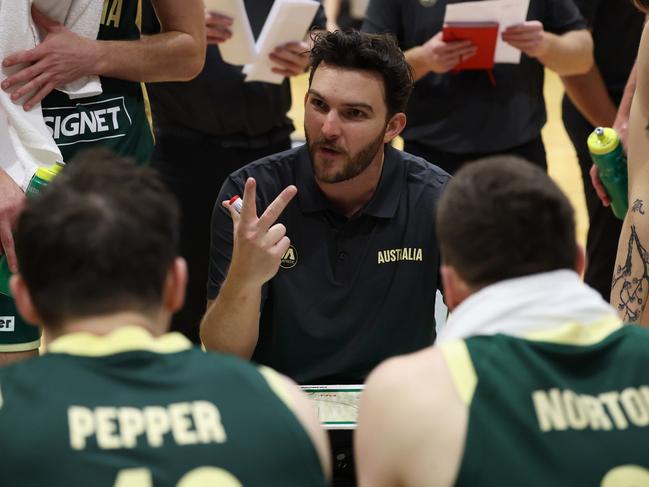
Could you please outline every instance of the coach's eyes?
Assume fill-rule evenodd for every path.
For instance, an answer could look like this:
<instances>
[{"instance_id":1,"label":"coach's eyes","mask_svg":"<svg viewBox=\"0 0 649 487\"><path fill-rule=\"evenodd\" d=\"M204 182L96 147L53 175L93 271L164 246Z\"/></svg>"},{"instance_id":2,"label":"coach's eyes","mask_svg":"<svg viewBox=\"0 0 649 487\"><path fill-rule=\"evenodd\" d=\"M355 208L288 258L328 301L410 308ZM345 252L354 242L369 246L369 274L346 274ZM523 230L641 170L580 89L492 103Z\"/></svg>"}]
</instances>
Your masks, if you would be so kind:
<instances>
[{"instance_id":1,"label":"coach's eyes","mask_svg":"<svg viewBox=\"0 0 649 487\"><path fill-rule=\"evenodd\" d=\"M311 98L311 102L310 102L313 107L320 111L326 111L328 107L324 101L317 98Z\"/></svg>"},{"instance_id":2,"label":"coach's eyes","mask_svg":"<svg viewBox=\"0 0 649 487\"><path fill-rule=\"evenodd\" d=\"M365 118L366 116L365 112L361 110L357 109L348 109L346 113L347 118L354 119Z\"/></svg>"}]
</instances>

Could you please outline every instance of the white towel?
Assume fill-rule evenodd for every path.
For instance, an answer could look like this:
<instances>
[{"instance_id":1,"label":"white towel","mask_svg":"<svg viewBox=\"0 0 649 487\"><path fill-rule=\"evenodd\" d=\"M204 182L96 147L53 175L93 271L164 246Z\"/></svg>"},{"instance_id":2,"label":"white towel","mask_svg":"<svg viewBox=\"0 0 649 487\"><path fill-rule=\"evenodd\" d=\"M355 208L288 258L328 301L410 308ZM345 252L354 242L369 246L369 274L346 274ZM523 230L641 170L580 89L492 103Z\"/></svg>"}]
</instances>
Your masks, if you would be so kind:
<instances>
[{"instance_id":1,"label":"white towel","mask_svg":"<svg viewBox=\"0 0 649 487\"><path fill-rule=\"evenodd\" d=\"M23 109L24 98L15 102L11 101L10 94L0 89L0 166L24 191L38 166L51 166L57 161L62 161L62 156L53 139L50 131L44 122L40 104L28 112ZM31 17L31 0L0 0L0 60L14 53L34 48L40 41ZM64 20L77 28L91 24L90 16L94 16L95 31L89 35L96 38L102 7L102 0L36 0L36 5L43 3L43 10L48 12L65 8L66 12ZM91 80L88 87L73 86L71 91L91 96L98 93ZM8 68L1 66L0 71L0 82L17 71L23 66Z\"/></svg>"},{"instance_id":2,"label":"white towel","mask_svg":"<svg viewBox=\"0 0 649 487\"><path fill-rule=\"evenodd\" d=\"M468 297L453 311L438 338L437 344L477 335L490 335L501 333L521 337L559 327L570 322L575 322L585 325L595 324L607 319L620 321L614 309L595 291L583 283L576 272L568 270L559 270L500 281L486 287Z\"/></svg>"}]
</instances>

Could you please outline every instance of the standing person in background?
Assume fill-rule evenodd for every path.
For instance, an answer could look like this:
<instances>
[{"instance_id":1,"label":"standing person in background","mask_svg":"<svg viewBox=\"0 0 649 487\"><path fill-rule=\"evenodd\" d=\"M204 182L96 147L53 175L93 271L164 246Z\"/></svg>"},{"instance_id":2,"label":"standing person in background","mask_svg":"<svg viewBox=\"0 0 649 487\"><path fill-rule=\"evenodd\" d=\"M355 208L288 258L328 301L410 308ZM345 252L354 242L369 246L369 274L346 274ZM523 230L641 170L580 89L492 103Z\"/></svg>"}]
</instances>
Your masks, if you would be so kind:
<instances>
[{"instance_id":1,"label":"standing person in background","mask_svg":"<svg viewBox=\"0 0 649 487\"><path fill-rule=\"evenodd\" d=\"M0 458L3 485L28 487L76 485L159 487L191 486L248 487L325 487L330 468L326 438L309 401L287 379L268 368L256 367L234 358L201 351L178 333L167 333L171 315L183 302L187 270L183 259L178 257L179 213L176 201L155 173L103 150L92 150L81 155L37 198L29 201L17 224L16 238L20 272L12 278L12 289L21 313L33 323L44 326L52 340L46 355L0 370ZM34 445L48 452L35 460Z\"/></svg>"},{"instance_id":2,"label":"standing person in background","mask_svg":"<svg viewBox=\"0 0 649 487\"><path fill-rule=\"evenodd\" d=\"M627 143L628 177L628 193L629 209L624 220L619 240L617 255L613 275L611 293L611 303L619 312L623 320L649 326L649 312L646 306L649 294L649 221L646 213L649 202L649 163L647 156L649 149L648 115L649 111L649 31L645 23L636 62L636 86L629 117ZM649 0L634 0L635 5L645 14L649 14Z\"/></svg>"},{"instance_id":3,"label":"standing person in background","mask_svg":"<svg viewBox=\"0 0 649 487\"><path fill-rule=\"evenodd\" d=\"M2 90L12 90L12 99L16 100L31 93L25 100L25 110L41 101L45 120L66 162L81 148L104 146L121 155L133 157L140 163L148 162L153 146L152 130L148 118L148 102L142 81L188 80L199 72L203 64L205 52L205 41L202 0L187 0L181 3L174 0L153 0L157 12L166 27L159 35L140 38L141 0L104 0L97 41L82 38L33 9L34 21L46 34L42 43L32 50L13 54L4 59L3 67L26 65L1 83ZM29 328L16 312L13 302L0 297L1 315L13 318L14 329L0 334L0 364L36 355L41 336L36 328ZM24 193L5 171L0 160L0 233L3 249L13 272L17 269L11 229L24 202ZM81 77L92 74L101 76L102 95L82 100L73 100L55 88ZM25 85L14 90L19 82Z\"/></svg>"},{"instance_id":4,"label":"standing person in background","mask_svg":"<svg viewBox=\"0 0 649 487\"><path fill-rule=\"evenodd\" d=\"M415 73L416 85L407 111L408 124L403 134L405 150L436 164L452 174L465 162L489 155L503 153L517 155L546 169L546 156L541 134L546 118L543 94L544 66L562 75L584 73L592 66L592 39L578 10L571 0L531 0L526 22L506 29L501 34L504 41L523 52L520 65L496 64L493 70L495 87L484 71L465 71L455 74L450 72L462 58L476 54L475 47L468 41L443 42L441 34L447 0L431 1L415 0L371 0L363 26L364 32L393 32Z\"/></svg>"},{"instance_id":5,"label":"standing person in background","mask_svg":"<svg viewBox=\"0 0 649 487\"><path fill-rule=\"evenodd\" d=\"M231 37L232 19L216 13L205 12L208 46L204 69L195 79L187 83L159 83L148 85L152 108L156 138L152 162L181 203L181 253L188 263L189 275L187 299L183 307L173 318L172 329L182 332L195 343L199 342L199 323L205 311L207 272L209 265L210 221L218 191L228 175L249 162L290 148L294 127L287 115L292 103L289 78L303 73L308 64L308 43L298 42L278 47L271 56L277 72L287 77L281 85L258 82L245 83L242 68L222 61L218 45ZM254 37L258 36L275 0L246 0L245 4ZM146 33L155 33L160 28L152 9L145 4L144 29ZM321 6L313 25L324 29L326 21Z\"/></svg>"},{"instance_id":6,"label":"standing person in background","mask_svg":"<svg viewBox=\"0 0 649 487\"><path fill-rule=\"evenodd\" d=\"M630 2L615 0L574 0L587 21L593 37L595 63L586 74L562 77L566 92L562 106L562 114L564 125L575 149L580 167L589 218L589 226L586 249L587 253L587 264L584 278L585 282L598 291L606 301L610 300L611 282L622 221L615 217L610 208L604 207L591 181L590 173L592 162L587 145L587 138L596 126L615 127L626 148L628 118L634 89L633 78L631 84L627 85L634 64L643 26L644 17Z\"/></svg>"}]
</instances>

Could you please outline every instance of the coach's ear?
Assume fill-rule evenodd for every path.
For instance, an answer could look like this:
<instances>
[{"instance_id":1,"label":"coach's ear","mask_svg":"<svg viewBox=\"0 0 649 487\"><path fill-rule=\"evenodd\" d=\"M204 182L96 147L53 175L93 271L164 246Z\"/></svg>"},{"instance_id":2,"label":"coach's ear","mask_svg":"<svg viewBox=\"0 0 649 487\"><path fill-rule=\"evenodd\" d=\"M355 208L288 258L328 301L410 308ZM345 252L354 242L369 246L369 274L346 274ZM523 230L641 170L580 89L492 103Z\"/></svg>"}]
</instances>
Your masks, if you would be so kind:
<instances>
[{"instance_id":1,"label":"coach's ear","mask_svg":"<svg viewBox=\"0 0 649 487\"><path fill-rule=\"evenodd\" d=\"M389 121L388 121L383 139L384 144L392 142L404 129L406 125L407 121L407 117L405 113L399 112L392 116Z\"/></svg>"},{"instance_id":2,"label":"coach's ear","mask_svg":"<svg viewBox=\"0 0 649 487\"><path fill-rule=\"evenodd\" d=\"M473 292L470 287L452 266L443 264L440 269L443 287L443 295L446 306L452 311Z\"/></svg>"},{"instance_id":3,"label":"coach's ear","mask_svg":"<svg viewBox=\"0 0 649 487\"><path fill-rule=\"evenodd\" d=\"M12 276L9 283L17 309L26 322L37 325L43 325L42 321L33 303L31 296L24 280L21 275L18 273Z\"/></svg>"}]
</instances>

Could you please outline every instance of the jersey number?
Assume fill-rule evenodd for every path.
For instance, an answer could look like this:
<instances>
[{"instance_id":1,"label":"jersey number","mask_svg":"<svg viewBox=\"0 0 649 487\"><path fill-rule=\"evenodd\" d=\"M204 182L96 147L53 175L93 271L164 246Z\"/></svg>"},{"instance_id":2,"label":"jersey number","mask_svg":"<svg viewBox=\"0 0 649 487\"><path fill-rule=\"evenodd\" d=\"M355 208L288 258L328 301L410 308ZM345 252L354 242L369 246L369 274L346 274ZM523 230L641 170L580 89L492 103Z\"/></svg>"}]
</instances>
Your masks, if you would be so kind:
<instances>
[{"instance_id":1,"label":"jersey number","mask_svg":"<svg viewBox=\"0 0 649 487\"><path fill-rule=\"evenodd\" d=\"M600 487L629 487L645 485L649 485L649 470L640 466L634 465L623 465L615 468L609 471L602 480Z\"/></svg>"},{"instance_id":2,"label":"jersey number","mask_svg":"<svg viewBox=\"0 0 649 487\"><path fill-rule=\"evenodd\" d=\"M214 467L199 467L186 473L177 483L175 487L199 487L208 485L216 487L243 487L243 484L230 473L222 469ZM115 482L114 487L153 487L152 475L150 470L146 468L120 469Z\"/></svg>"}]
</instances>

